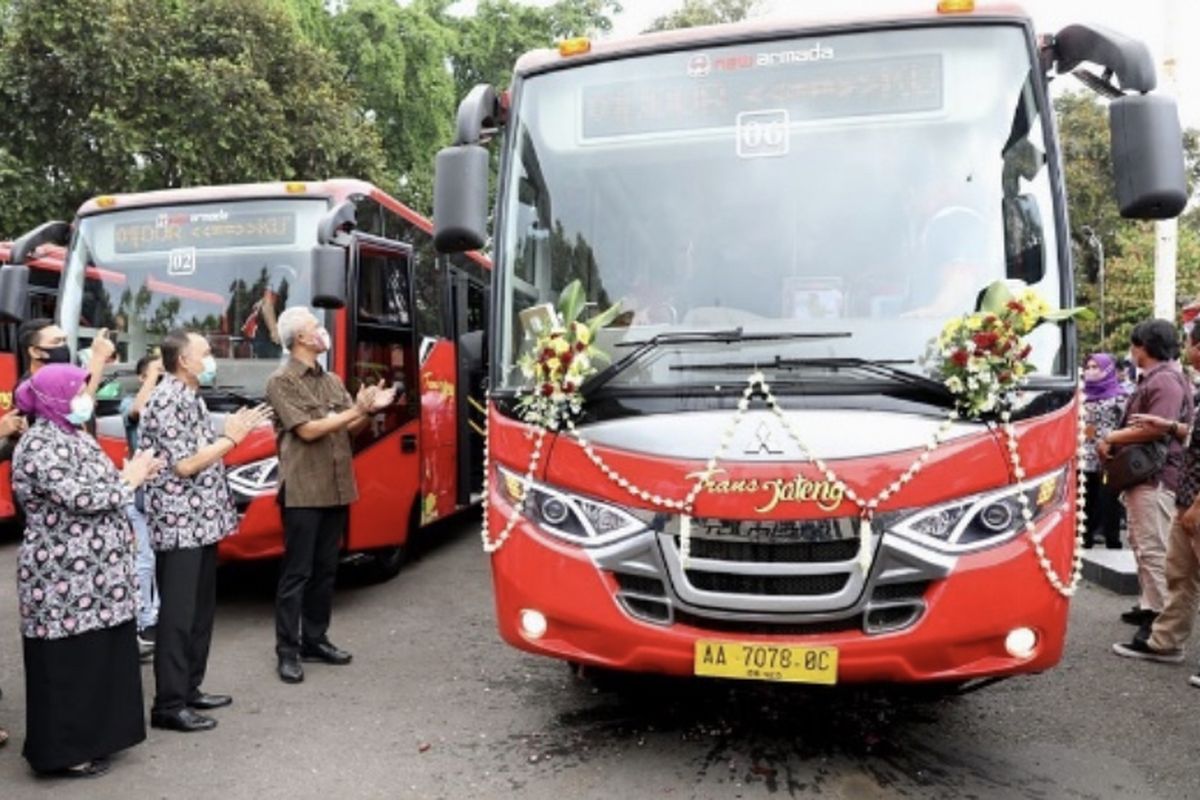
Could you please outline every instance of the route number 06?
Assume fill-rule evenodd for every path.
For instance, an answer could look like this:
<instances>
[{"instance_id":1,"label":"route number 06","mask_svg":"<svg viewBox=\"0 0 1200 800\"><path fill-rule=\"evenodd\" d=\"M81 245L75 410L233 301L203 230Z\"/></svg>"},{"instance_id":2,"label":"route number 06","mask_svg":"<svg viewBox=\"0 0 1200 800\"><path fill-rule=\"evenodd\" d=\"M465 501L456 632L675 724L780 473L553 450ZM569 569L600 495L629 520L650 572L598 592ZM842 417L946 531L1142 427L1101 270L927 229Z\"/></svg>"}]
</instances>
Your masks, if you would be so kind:
<instances>
[{"instance_id":1,"label":"route number 06","mask_svg":"<svg viewBox=\"0 0 1200 800\"><path fill-rule=\"evenodd\" d=\"M737 156L741 158L774 157L787 155L789 147L789 121L787 109L742 112L737 115L736 128Z\"/></svg>"}]
</instances>

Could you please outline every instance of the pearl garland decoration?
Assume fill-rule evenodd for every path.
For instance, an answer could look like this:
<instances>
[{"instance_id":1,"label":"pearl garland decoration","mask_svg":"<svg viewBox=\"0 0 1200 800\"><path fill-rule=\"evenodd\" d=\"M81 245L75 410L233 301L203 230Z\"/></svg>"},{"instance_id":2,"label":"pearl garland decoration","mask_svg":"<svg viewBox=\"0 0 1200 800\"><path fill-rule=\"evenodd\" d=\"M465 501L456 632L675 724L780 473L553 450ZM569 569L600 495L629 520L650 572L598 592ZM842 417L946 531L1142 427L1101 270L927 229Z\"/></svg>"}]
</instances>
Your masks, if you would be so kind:
<instances>
[{"instance_id":1,"label":"pearl garland decoration","mask_svg":"<svg viewBox=\"0 0 1200 800\"><path fill-rule=\"evenodd\" d=\"M565 424L587 457L608 479L631 495L655 506L681 512L680 535L680 558L684 568L688 566L691 549L691 522L695 502L706 481L715 471L748 409L756 388L763 394L768 406L805 457L858 508L861 520L859 550L856 559L864 576L869 573L872 561L871 521L878 506L897 494L923 469L935 449L945 441L953 424L961 418L956 409L952 409L927 442L919 456L893 481L872 498L864 500L832 470L826 462L812 453L778 403L760 370L749 376L733 418L721 435L717 449L682 500L668 498L641 488L608 465L568 417ZM1079 372L1076 399L1078 417L1077 450L1076 535L1074 541L1072 575L1065 584L1055 571L1041 542L1034 535L1036 525L1025 491L1017 494L1025 529L1046 579L1059 594L1068 598L1074 595L1082 576L1082 557L1080 549L1086 529L1085 498L1085 478L1082 465L1086 447L1084 408L1082 400L1082 376ZM481 530L484 553L495 553L506 543L519 520L521 508L514 509L497 537L492 540L488 528L488 504L490 473L488 432L490 427L485 419L484 440L483 524ZM1000 415L1015 479L1019 484L1025 477L1010 406L1005 405ZM546 429L538 425L529 467L523 479L523 498L527 496L542 453Z\"/></svg>"}]
</instances>

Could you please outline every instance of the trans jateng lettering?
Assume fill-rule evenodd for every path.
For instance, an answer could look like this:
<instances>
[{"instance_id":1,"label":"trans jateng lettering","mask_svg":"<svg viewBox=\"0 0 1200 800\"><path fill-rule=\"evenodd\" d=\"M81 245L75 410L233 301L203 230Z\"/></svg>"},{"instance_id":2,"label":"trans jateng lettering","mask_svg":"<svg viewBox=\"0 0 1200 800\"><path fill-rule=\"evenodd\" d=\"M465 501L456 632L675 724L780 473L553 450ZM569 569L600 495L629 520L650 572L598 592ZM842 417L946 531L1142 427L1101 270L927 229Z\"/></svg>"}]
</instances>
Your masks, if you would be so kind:
<instances>
[{"instance_id":1,"label":"trans jateng lettering","mask_svg":"<svg viewBox=\"0 0 1200 800\"><path fill-rule=\"evenodd\" d=\"M760 480L755 478L743 479L719 479L709 478L704 481L704 489L711 494L750 494L762 491L771 493L764 503L753 510L759 513L768 513L778 506L780 502L813 502L823 511L835 511L844 500L844 488L836 483L825 480L810 480L796 474L792 479L778 478ZM692 473L686 477L693 479L700 477L700 473Z\"/></svg>"}]
</instances>

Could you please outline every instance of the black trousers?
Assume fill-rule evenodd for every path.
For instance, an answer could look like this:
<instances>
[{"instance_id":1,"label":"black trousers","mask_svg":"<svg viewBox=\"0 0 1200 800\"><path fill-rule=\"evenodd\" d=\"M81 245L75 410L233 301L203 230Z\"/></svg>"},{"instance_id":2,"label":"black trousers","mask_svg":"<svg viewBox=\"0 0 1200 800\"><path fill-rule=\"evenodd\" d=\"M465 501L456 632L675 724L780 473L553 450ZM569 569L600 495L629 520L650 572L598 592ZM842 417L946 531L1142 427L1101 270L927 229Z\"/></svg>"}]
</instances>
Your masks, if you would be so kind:
<instances>
[{"instance_id":1,"label":"black trousers","mask_svg":"<svg viewBox=\"0 0 1200 800\"><path fill-rule=\"evenodd\" d=\"M276 650L279 655L293 655L299 653L303 645L313 645L325 641L330 621L339 550L348 522L348 506L329 507L285 507L282 511L285 541L285 547L276 599Z\"/></svg>"},{"instance_id":2,"label":"black trousers","mask_svg":"<svg viewBox=\"0 0 1200 800\"><path fill-rule=\"evenodd\" d=\"M181 710L190 699L198 694L205 675L210 647L216 606L216 544L205 547L156 552L156 571L160 600L154 658L156 694L152 710L156 712L171 712Z\"/></svg>"},{"instance_id":3,"label":"black trousers","mask_svg":"<svg viewBox=\"0 0 1200 800\"><path fill-rule=\"evenodd\" d=\"M1090 546L1098 539L1103 539L1108 548L1121 548L1120 526L1125 513L1118 494L1104 485L1101 472L1085 472L1085 498L1086 530L1084 538L1086 544Z\"/></svg>"}]
</instances>

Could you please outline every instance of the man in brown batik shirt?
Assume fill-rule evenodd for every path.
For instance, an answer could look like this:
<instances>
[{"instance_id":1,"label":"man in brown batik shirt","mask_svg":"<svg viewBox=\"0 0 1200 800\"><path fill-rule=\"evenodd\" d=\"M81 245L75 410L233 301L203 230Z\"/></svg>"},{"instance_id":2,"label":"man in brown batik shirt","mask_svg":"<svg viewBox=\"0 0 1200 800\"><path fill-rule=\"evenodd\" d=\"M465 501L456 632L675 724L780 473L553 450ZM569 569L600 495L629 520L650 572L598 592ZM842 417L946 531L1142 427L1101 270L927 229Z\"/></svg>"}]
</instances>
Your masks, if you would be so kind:
<instances>
[{"instance_id":1,"label":"man in brown batik shirt","mask_svg":"<svg viewBox=\"0 0 1200 800\"><path fill-rule=\"evenodd\" d=\"M281 483L279 496L286 542L276 600L276 648L280 679L291 684L304 680L300 659L343 665L351 662L351 654L334 646L327 637L339 548L347 526L349 506L357 498L352 459L351 437L365 426L371 414L385 408L395 400L395 389L364 385L353 400L336 374L325 371L317 359L330 348L330 335L308 308L298 306L286 309L276 320L280 338L289 353L288 360L268 379L267 397L277 420Z\"/></svg>"}]
</instances>

